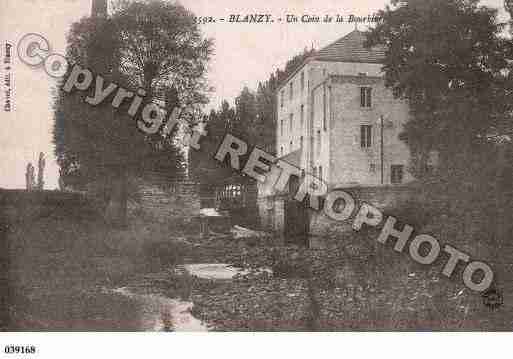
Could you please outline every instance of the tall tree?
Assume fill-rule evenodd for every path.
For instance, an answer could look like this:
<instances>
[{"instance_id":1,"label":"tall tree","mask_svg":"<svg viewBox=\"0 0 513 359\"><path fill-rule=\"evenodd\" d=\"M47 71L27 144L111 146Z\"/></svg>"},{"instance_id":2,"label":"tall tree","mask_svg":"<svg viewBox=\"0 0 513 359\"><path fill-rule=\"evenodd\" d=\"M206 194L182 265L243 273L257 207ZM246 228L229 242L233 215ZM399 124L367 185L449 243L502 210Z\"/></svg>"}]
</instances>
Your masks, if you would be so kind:
<instances>
[{"instance_id":1,"label":"tall tree","mask_svg":"<svg viewBox=\"0 0 513 359\"><path fill-rule=\"evenodd\" d=\"M251 145L256 146L276 155L275 142L276 120L276 93L281 81L283 81L299 67L307 58L315 53L314 49L306 50L287 61L284 69L278 69L265 81L258 83L256 92L245 86L235 100L235 108L231 107L227 101L223 101L220 108L211 112L206 121L206 126L209 136L202 141L202 147L200 151L191 150L189 157L192 177L204 184L221 183L227 180L245 181L250 179L239 177L232 171L222 166L216 161L212 157L224 136L228 131L236 135Z\"/></svg>"},{"instance_id":2,"label":"tall tree","mask_svg":"<svg viewBox=\"0 0 513 359\"><path fill-rule=\"evenodd\" d=\"M307 59L311 56L315 55L316 51L313 47L309 50L306 48L300 53L294 56L289 60L287 62L283 70L279 69L277 71L277 79L280 84L284 81L304 63L306 59Z\"/></svg>"},{"instance_id":3,"label":"tall tree","mask_svg":"<svg viewBox=\"0 0 513 359\"><path fill-rule=\"evenodd\" d=\"M206 93L208 89L205 79L206 65L213 51L213 40L205 39L194 19L194 14L181 5L161 0L148 1L136 1L121 3L118 12L114 14L113 19L120 37L120 69L129 79L133 87L141 87L146 91L148 99L154 95L161 96L171 84L176 89L182 104L193 105L207 102Z\"/></svg>"},{"instance_id":4,"label":"tall tree","mask_svg":"<svg viewBox=\"0 0 513 359\"><path fill-rule=\"evenodd\" d=\"M201 150L190 149L189 154L189 162L190 174L193 179L203 185L209 186L222 184L226 179L232 177L236 172L227 166L222 166L214 157L215 154L224 137L229 130L230 123L233 121L234 113L227 102L223 101L221 108L218 111L212 110L207 118L205 118L201 126L205 126L208 136L204 137L201 142Z\"/></svg>"},{"instance_id":5,"label":"tall tree","mask_svg":"<svg viewBox=\"0 0 513 359\"><path fill-rule=\"evenodd\" d=\"M297 54L288 61L283 69L278 69L265 81L258 83L256 93L245 86L235 101L236 109L236 116L239 135L250 140L250 142L271 153L276 154L275 143L276 117L276 91L283 81L284 81L293 73L311 56L315 54L315 49L308 50L306 49L301 53Z\"/></svg>"},{"instance_id":6,"label":"tall tree","mask_svg":"<svg viewBox=\"0 0 513 359\"><path fill-rule=\"evenodd\" d=\"M384 67L386 85L393 89L396 96L409 100L411 116L401 135L408 145L412 154L413 169L419 179L428 179L430 185L425 187L431 197L441 195L446 207L440 209L468 227L475 229L462 240L475 239L488 246L490 257L499 262L505 260L502 245L508 243L512 230L510 213L506 210L511 190L511 137L513 133L512 109L513 79L512 71L513 48L511 39L503 35L504 24L498 22L496 9L480 6L478 0L417 0L395 1L379 14L384 20L368 33L368 45L383 44L386 48ZM439 166L436 176L426 176L426 159L432 149L439 153ZM449 220L442 220L441 228L455 228ZM511 1L506 1L506 8L511 11ZM468 219L477 211L479 216Z\"/></svg>"},{"instance_id":7,"label":"tall tree","mask_svg":"<svg viewBox=\"0 0 513 359\"><path fill-rule=\"evenodd\" d=\"M413 169L422 177L428 153L433 149L439 152L442 167L447 169L463 164L461 154L470 154L491 135L499 133L510 125L506 115L510 110L511 83L504 72L508 67L508 60L512 58L512 49L510 41L501 37L502 24L497 22L497 10L478 5L478 0L413 0L403 1L393 0L391 5L379 13L384 20L368 33L368 45L383 44L386 48L384 67L386 85L392 88L397 96L407 99L410 105L412 117L405 127L402 137L409 146L416 165Z\"/></svg>"},{"instance_id":8,"label":"tall tree","mask_svg":"<svg viewBox=\"0 0 513 359\"><path fill-rule=\"evenodd\" d=\"M104 83L114 82L120 86L134 90L138 87L145 89L147 101L151 101L154 95L159 96L159 102L167 107L168 111L179 103L192 105L205 101L204 93L199 90L203 88L203 78L212 45L210 40L202 40L197 26L193 23L191 14L180 5L172 5L159 0L148 3L139 2L128 3L110 18L86 18L72 25L68 40L67 56L73 62L78 63L104 78ZM119 224L126 224L126 214L129 178L149 170L165 170L169 176L180 176L184 171L182 154L175 145L172 137L164 137L161 133L147 135L138 130L136 123L127 113L128 102L116 110L112 108L108 99L98 106L91 106L84 101L94 90L94 84L89 91L67 93L60 90L55 102L55 117L54 134L55 150L61 170L61 175L83 188L92 183L102 183L106 200L116 196L119 200Z\"/></svg>"}]
</instances>

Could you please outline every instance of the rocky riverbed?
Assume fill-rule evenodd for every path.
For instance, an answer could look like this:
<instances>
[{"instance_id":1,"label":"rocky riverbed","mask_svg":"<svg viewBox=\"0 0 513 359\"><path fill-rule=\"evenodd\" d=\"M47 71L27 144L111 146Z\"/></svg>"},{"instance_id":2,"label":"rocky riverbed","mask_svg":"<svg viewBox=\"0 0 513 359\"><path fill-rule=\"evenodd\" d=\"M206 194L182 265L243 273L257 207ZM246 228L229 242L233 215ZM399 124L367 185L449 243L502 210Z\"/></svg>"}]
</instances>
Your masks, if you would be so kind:
<instances>
[{"instance_id":1,"label":"rocky riverbed","mask_svg":"<svg viewBox=\"0 0 513 359\"><path fill-rule=\"evenodd\" d=\"M50 216L28 226L21 226L9 232L9 294L8 307L10 322L7 328L11 330L109 331L122 330L210 331L394 330L424 329L447 330L497 329L511 326L508 305L494 312L483 306L481 297L463 290L458 282L440 278L440 268L415 265L388 248L374 245L376 233L356 233L346 237L322 239L325 245L318 249L282 245L276 238L238 228L226 233L211 233L201 236L193 233L167 228L161 224L133 223L132 227L124 230L112 229L103 222Z\"/></svg>"}]
</instances>

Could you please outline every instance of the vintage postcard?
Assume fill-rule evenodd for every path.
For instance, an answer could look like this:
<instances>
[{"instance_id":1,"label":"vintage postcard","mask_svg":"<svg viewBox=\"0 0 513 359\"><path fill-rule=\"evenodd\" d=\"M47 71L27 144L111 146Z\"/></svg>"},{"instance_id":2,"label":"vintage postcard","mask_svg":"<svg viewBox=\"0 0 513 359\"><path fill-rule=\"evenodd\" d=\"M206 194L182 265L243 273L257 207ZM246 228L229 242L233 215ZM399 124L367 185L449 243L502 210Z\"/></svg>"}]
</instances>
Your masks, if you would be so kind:
<instances>
[{"instance_id":1,"label":"vintage postcard","mask_svg":"<svg viewBox=\"0 0 513 359\"><path fill-rule=\"evenodd\" d=\"M0 27L0 329L7 332L46 331L196 332L509 331L513 329L513 201L513 2L508 0L363 0L359 1L309 0L268 1L220 0L1 0ZM0 350L29 357L37 347L12 344Z\"/></svg>"}]
</instances>

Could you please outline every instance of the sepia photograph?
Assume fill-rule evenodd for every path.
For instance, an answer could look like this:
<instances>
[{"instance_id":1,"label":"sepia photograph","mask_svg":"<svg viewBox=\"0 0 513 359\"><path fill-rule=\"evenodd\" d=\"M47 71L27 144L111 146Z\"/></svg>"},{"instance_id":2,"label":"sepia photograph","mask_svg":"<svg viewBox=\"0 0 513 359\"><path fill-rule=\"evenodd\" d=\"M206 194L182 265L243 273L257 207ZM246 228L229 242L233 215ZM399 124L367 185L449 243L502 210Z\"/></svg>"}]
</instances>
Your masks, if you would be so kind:
<instances>
[{"instance_id":1,"label":"sepia photograph","mask_svg":"<svg viewBox=\"0 0 513 359\"><path fill-rule=\"evenodd\" d=\"M513 326L513 0L289 0L283 1L185 0L0 0L0 332L297 332L413 332L512 332ZM33 342L1 342L2 355L37 355L38 347Z\"/></svg>"}]
</instances>

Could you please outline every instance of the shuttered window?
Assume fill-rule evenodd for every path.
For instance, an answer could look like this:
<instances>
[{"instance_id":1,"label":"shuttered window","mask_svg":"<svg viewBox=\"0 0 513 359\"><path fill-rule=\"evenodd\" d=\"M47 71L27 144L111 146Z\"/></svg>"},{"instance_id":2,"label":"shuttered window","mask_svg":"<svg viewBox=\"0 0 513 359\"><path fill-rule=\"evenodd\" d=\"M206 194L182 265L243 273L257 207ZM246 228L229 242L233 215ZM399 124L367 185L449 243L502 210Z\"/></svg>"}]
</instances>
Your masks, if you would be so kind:
<instances>
[{"instance_id":1,"label":"shuttered window","mask_svg":"<svg viewBox=\"0 0 513 359\"><path fill-rule=\"evenodd\" d=\"M361 87L360 90L361 107L363 107L368 108L372 106L372 88L368 87Z\"/></svg>"},{"instance_id":2,"label":"shuttered window","mask_svg":"<svg viewBox=\"0 0 513 359\"><path fill-rule=\"evenodd\" d=\"M362 125L360 126L361 132L361 147L364 148L368 148L372 146L372 126L370 125Z\"/></svg>"}]
</instances>

